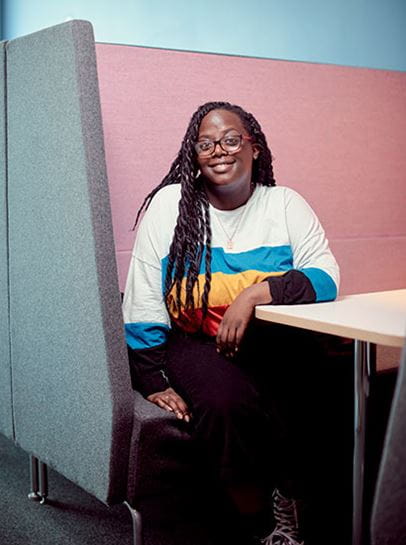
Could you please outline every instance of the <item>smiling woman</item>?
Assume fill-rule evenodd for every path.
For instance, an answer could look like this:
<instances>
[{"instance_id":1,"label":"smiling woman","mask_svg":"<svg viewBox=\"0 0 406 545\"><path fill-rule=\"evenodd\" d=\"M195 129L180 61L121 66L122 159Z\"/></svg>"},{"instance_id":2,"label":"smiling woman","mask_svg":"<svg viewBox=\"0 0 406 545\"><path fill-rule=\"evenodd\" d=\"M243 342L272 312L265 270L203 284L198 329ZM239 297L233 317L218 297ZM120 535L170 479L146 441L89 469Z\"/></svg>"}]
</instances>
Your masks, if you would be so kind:
<instances>
[{"instance_id":1,"label":"smiling woman","mask_svg":"<svg viewBox=\"0 0 406 545\"><path fill-rule=\"evenodd\" d=\"M304 412L304 391L300 366L307 350L317 359L316 346L308 334L271 326L263 327L252 318L257 304L292 304L330 300L336 298L339 280L338 268L316 215L302 197L288 187L275 187L271 152L258 121L240 107L224 102L213 102L201 106L192 117L179 152L166 177L146 198L140 212L146 208L136 239L124 297L124 315L133 384L151 402L183 419L204 453L208 471L221 483L225 496L238 514L238 535L231 542L294 545L302 542L295 496L299 495L302 468L301 457L293 446L299 440L300 418Z\"/></svg>"},{"instance_id":2,"label":"smiling woman","mask_svg":"<svg viewBox=\"0 0 406 545\"><path fill-rule=\"evenodd\" d=\"M251 182L252 176L252 164L259 156L259 147L247 133L239 116L233 112L221 109L216 109L208 113L202 120L199 131L198 141L195 147L197 154L197 160L204 178L206 190L209 200L216 208L227 210L236 208L244 204L251 195L254 186Z\"/></svg>"}]
</instances>

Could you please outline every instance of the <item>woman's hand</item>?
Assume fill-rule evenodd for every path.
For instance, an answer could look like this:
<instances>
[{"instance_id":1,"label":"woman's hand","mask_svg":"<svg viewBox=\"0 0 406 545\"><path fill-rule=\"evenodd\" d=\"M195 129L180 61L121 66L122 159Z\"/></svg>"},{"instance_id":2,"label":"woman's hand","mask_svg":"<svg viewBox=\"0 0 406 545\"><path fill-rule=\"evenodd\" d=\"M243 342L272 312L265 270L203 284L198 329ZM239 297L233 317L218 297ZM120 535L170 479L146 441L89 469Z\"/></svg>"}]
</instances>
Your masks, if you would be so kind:
<instances>
[{"instance_id":1,"label":"woman's hand","mask_svg":"<svg viewBox=\"0 0 406 545\"><path fill-rule=\"evenodd\" d=\"M220 324L216 339L217 346L217 350L225 354L226 356L231 357L237 352L240 344L249 322L253 315L254 309L257 304L269 304L272 299L270 292L268 282L262 282L245 289L233 302L226 311Z\"/></svg>"},{"instance_id":2,"label":"woman's hand","mask_svg":"<svg viewBox=\"0 0 406 545\"><path fill-rule=\"evenodd\" d=\"M154 393L147 396L147 400L170 412L174 412L178 419L182 419L189 422L192 415L183 399L170 387L165 390L161 392Z\"/></svg>"}]
</instances>

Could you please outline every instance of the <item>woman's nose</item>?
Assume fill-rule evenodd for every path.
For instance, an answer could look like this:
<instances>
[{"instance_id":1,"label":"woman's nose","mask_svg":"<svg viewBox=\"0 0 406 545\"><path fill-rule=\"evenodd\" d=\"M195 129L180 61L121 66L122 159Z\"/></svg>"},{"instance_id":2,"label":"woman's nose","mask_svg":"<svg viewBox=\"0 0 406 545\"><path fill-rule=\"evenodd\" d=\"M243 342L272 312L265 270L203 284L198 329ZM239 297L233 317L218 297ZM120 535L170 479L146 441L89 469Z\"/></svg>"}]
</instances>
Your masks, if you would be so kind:
<instances>
[{"instance_id":1,"label":"woman's nose","mask_svg":"<svg viewBox=\"0 0 406 545\"><path fill-rule=\"evenodd\" d=\"M221 156L226 153L223 149L220 144L220 142L215 142L215 146L213 151L213 155L217 156Z\"/></svg>"}]
</instances>

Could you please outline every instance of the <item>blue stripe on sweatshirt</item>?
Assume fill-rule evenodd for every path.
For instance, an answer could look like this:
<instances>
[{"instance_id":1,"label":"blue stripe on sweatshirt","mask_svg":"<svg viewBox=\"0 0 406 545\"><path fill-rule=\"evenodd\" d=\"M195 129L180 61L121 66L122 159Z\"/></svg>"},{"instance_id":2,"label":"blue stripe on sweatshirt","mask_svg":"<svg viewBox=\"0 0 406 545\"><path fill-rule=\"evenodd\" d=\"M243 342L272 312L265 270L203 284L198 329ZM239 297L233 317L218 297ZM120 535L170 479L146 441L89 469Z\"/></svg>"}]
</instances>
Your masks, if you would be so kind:
<instances>
[{"instance_id":1,"label":"blue stripe on sweatshirt","mask_svg":"<svg viewBox=\"0 0 406 545\"><path fill-rule=\"evenodd\" d=\"M337 288L335 283L329 274L322 270L318 268L305 268L300 271L305 274L310 281L316 293L316 302L329 301L334 300L337 296Z\"/></svg>"},{"instance_id":2,"label":"blue stripe on sweatshirt","mask_svg":"<svg viewBox=\"0 0 406 545\"><path fill-rule=\"evenodd\" d=\"M238 253L226 253L223 248L217 247L212 248L211 273L221 272L227 274L234 274L250 270L254 270L267 273L289 271L293 266L293 255L290 245L270 247L272 246L261 247ZM200 274L204 274L205 268L205 252L204 250L200 268ZM166 256L162 261L162 269L163 273L167 269L168 257Z\"/></svg>"},{"instance_id":3,"label":"blue stripe on sweatshirt","mask_svg":"<svg viewBox=\"0 0 406 545\"><path fill-rule=\"evenodd\" d=\"M167 339L167 335L169 328L166 324L150 322L139 322L135 323L129 323L125 324L125 336L127 344L133 349L145 349L154 347L163 344Z\"/></svg>"}]
</instances>

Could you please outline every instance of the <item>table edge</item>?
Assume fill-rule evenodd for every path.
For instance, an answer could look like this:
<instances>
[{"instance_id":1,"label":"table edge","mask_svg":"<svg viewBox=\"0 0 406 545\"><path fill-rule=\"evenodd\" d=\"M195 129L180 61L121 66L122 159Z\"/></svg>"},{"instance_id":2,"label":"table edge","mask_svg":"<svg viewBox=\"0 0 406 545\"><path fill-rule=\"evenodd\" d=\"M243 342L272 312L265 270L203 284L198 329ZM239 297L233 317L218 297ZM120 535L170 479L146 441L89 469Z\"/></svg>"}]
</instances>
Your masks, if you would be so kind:
<instances>
[{"instance_id":1,"label":"table edge","mask_svg":"<svg viewBox=\"0 0 406 545\"><path fill-rule=\"evenodd\" d=\"M273 322L285 325L296 327L303 329L340 336L362 341L369 342L386 346L403 347L405 340L405 336L392 335L371 331L366 331L360 328L345 326L346 325L329 324L316 319L299 317L293 315L287 316L271 310L268 305L267 310L258 305L255 310L255 317L264 321ZM301 321L306 320L305 324Z\"/></svg>"}]
</instances>

